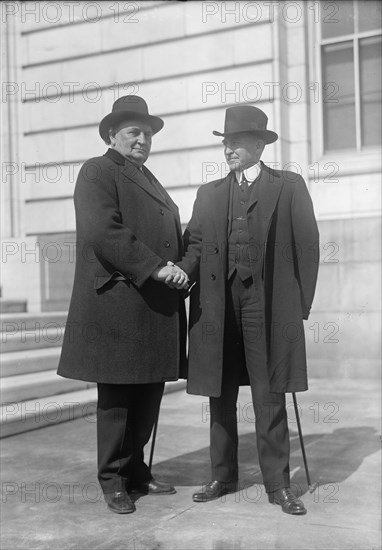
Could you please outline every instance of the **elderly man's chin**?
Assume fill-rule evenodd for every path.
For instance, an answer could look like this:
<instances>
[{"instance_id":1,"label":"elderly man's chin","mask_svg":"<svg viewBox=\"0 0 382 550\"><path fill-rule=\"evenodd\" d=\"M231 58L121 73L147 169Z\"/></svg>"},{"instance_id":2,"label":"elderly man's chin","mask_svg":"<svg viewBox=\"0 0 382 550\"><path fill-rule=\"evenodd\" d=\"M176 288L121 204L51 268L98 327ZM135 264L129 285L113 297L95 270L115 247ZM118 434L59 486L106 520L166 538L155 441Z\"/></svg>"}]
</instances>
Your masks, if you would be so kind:
<instances>
[{"instance_id":1,"label":"elderly man's chin","mask_svg":"<svg viewBox=\"0 0 382 550\"><path fill-rule=\"evenodd\" d=\"M237 160L230 159L232 160L227 160L227 165L228 163L229 168L231 171L235 171L240 170L240 162L237 158Z\"/></svg>"},{"instance_id":2,"label":"elderly man's chin","mask_svg":"<svg viewBox=\"0 0 382 550\"><path fill-rule=\"evenodd\" d=\"M146 151L142 151L134 150L135 151L130 151L127 155L128 159L135 164L139 165L139 166L145 163L149 155Z\"/></svg>"}]
</instances>

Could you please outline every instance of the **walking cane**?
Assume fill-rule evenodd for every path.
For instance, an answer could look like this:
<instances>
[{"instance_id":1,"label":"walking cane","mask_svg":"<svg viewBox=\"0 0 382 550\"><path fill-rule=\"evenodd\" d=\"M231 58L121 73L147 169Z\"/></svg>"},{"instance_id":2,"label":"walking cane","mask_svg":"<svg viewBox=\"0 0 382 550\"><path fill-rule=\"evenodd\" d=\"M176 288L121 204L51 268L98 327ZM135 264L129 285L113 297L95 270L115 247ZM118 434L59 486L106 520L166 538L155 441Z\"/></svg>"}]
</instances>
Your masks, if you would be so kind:
<instances>
[{"instance_id":1,"label":"walking cane","mask_svg":"<svg viewBox=\"0 0 382 550\"><path fill-rule=\"evenodd\" d=\"M310 493L313 493L318 485L318 481L312 484L311 481L307 462L302 432L299 414L297 403L296 395L293 391L292 394L295 413L298 429L300 442L305 469L307 481Z\"/></svg>"},{"instance_id":2,"label":"walking cane","mask_svg":"<svg viewBox=\"0 0 382 550\"><path fill-rule=\"evenodd\" d=\"M159 417L159 412L155 423L153 431L151 447L150 453L149 464L149 469L151 473L151 471L152 465L154 452L156 436L157 432L158 423Z\"/></svg>"}]
</instances>

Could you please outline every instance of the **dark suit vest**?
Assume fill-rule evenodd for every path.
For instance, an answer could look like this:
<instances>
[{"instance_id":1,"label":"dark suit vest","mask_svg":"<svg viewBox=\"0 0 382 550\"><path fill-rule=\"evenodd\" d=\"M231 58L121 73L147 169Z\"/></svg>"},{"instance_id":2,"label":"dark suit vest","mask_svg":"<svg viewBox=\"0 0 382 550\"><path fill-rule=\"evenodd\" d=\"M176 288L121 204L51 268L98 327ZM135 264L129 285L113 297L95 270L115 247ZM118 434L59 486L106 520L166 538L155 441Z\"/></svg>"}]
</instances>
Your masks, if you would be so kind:
<instances>
[{"instance_id":1,"label":"dark suit vest","mask_svg":"<svg viewBox=\"0 0 382 550\"><path fill-rule=\"evenodd\" d=\"M247 219L247 211L251 193L254 183L250 187L245 190L239 186L237 182L233 180L230 195L230 212L228 246L228 280L236 270L241 280L244 281L252 275L251 271L249 251L249 237Z\"/></svg>"}]
</instances>

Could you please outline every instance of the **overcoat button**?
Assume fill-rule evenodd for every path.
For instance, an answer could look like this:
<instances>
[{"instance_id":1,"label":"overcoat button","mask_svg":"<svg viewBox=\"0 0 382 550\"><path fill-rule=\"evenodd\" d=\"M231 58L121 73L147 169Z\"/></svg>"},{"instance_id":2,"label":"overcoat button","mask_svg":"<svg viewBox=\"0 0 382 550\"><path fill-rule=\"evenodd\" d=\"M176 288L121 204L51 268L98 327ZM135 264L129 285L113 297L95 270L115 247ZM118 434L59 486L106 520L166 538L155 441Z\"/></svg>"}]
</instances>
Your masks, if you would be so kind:
<instances>
[{"instance_id":1,"label":"overcoat button","mask_svg":"<svg viewBox=\"0 0 382 550\"><path fill-rule=\"evenodd\" d=\"M160 213L163 217L164 213L163 209L160 209Z\"/></svg>"},{"instance_id":2,"label":"overcoat button","mask_svg":"<svg viewBox=\"0 0 382 550\"><path fill-rule=\"evenodd\" d=\"M170 243L168 241L164 241L164 245L167 249L168 248L170 247Z\"/></svg>"},{"instance_id":3,"label":"overcoat button","mask_svg":"<svg viewBox=\"0 0 382 550\"><path fill-rule=\"evenodd\" d=\"M216 247L215 246L214 252L216 255L219 251L220 250Z\"/></svg>"},{"instance_id":4,"label":"overcoat button","mask_svg":"<svg viewBox=\"0 0 382 550\"><path fill-rule=\"evenodd\" d=\"M216 275L215 274L211 274L210 276L211 280L215 280L216 279Z\"/></svg>"}]
</instances>

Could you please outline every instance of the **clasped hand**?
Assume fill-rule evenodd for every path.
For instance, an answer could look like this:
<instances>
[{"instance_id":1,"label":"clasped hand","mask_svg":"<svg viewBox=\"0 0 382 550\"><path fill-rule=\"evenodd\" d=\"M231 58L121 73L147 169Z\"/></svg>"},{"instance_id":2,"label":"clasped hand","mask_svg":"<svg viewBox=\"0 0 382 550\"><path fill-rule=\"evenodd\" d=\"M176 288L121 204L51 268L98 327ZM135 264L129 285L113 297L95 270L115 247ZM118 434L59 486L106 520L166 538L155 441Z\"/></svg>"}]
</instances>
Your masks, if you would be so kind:
<instances>
[{"instance_id":1,"label":"clasped hand","mask_svg":"<svg viewBox=\"0 0 382 550\"><path fill-rule=\"evenodd\" d=\"M189 279L186 273L178 266L177 266L172 262L168 261L166 266L157 269L153 272L152 276L155 280L166 283L170 288L174 288L180 290L188 288Z\"/></svg>"}]
</instances>

